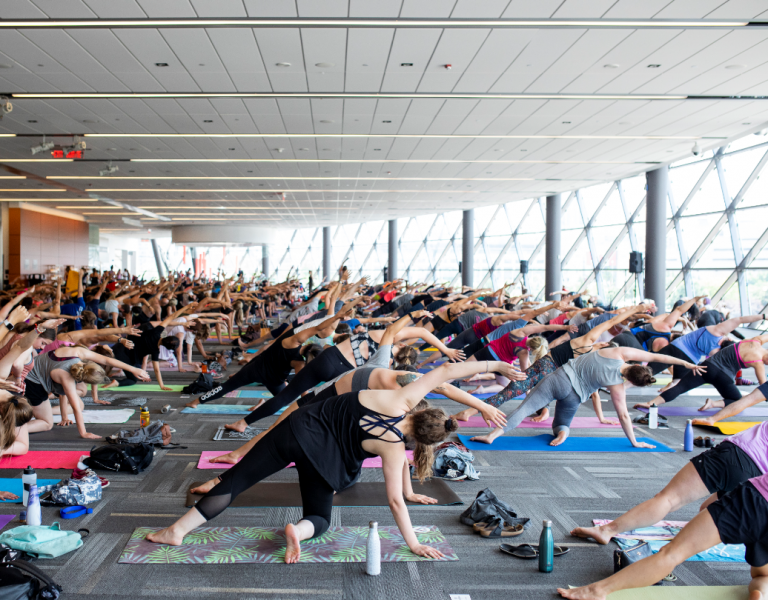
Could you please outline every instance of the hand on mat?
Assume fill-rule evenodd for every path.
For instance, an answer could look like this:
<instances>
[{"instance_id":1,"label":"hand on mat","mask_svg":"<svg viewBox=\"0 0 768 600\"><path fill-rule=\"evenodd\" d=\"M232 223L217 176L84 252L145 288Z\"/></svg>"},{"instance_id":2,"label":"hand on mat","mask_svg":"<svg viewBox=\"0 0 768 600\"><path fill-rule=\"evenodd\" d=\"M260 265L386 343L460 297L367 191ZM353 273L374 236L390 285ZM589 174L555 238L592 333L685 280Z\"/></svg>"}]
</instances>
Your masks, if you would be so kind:
<instances>
[{"instance_id":1,"label":"hand on mat","mask_svg":"<svg viewBox=\"0 0 768 600\"><path fill-rule=\"evenodd\" d=\"M61 426L67 426L71 425L75 422L73 421L67 417L68 418L62 418L60 422L56 425Z\"/></svg>"},{"instance_id":2,"label":"hand on mat","mask_svg":"<svg viewBox=\"0 0 768 600\"><path fill-rule=\"evenodd\" d=\"M447 349L447 352L445 352L446 357L452 362L459 362L464 361L466 357L461 349Z\"/></svg>"},{"instance_id":3,"label":"hand on mat","mask_svg":"<svg viewBox=\"0 0 768 600\"><path fill-rule=\"evenodd\" d=\"M409 549L418 556L429 558L433 558L435 559L444 557L444 554L438 550L429 546L421 544L415 547Z\"/></svg>"},{"instance_id":4,"label":"hand on mat","mask_svg":"<svg viewBox=\"0 0 768 600\"><path fill-rule=\"evenodd\" d=\"M174 390L170 387L163 385L164 386L159 386L162 391L172 391Z\"/></svg>"},{"instance_id":5,"label":"hand on mat","mask_svg":"<svg viewBox=\"0 0 768 600\"><path fill-rule=\"evenodd\" d=\"M94 403L96 404L105 405L109 405L111 404L111 400L94 399Z\"/></svg>"},{"instance_id":6,"label":"hand on mat","mask_svg":"<svg viewBox=\"0 0 768 600\"><path fill-rule=\"evenodd\" d=\"M613 425L618 425L621 423L617 420L615 419L611 419L603 417L599 419L600 424Z\"/></svg>"},{"instance_id":7,"label":"hand on mat","mask_svg":"<svg viewBox=\"0 0 768 600\"><path fill-rule=\"evenodd\" d=\"M98 439L102 439L102 436L95 434L87 432L85 432L80 434L80 437L84 439L91 439L95 440Z\"/></svg>"},{"instance_id":8,"label":"hand on mat","mask_svg":"<svg viewBox=\"0 0 768 600\"><path fill-rule=\"evenodd\" d=\"M148 373L140 368L134 368L130 370L139 380L144 381L150 381L150 377ZM164 386L161 386L161 389L167 390L167 391L172 389Z\"/></svg>"},{"instance_id":9,"label":"hand on mat","mask_svg":"<svg viewBox=\"0 0 768 600\"><path fill-rule=\"evenodd\" d=\"M423 504L437 504L437 499L426 496L425 495L413 493L404 497L408 501Z\"/></svg>"},{"instance_id":10,"label":"hand on mat","mask_svg":"<svg viewBox=\"0 0 768 600\"><path fill-rule=\"evenodd\" d=\"M656 446L643 442L636 442L632 445L637 448L643 448L652 449L656 448Z\"/></svg>"},{"instance_id":11,"label":"hand on mat","mask_svg":"<svg viewBox=\"0 0 768 600\"><path fill-rule=\"evenodd\" d=\"M9 492L0 491L0 500L15 500L19 499L19 496Z\"/></svg>"},{"instance_id":12,"label":"hand on mat","mask_svg":"<svg viewBox=\"0 0 768 600\"><path fill-rule=\"evenodd\" d=\"M507 422L505 413L497 408L486 404L479 412L489 427L501 427L505 426Z\"/></svg>"}]
</instances>

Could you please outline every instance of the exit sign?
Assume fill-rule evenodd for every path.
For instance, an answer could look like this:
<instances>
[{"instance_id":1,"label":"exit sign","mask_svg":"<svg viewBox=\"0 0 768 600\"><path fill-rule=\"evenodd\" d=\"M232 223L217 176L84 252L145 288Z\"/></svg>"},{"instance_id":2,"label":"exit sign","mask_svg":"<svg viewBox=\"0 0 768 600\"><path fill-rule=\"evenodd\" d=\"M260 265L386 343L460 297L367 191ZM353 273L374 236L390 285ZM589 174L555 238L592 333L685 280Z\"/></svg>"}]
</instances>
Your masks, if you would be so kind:
<instances>
[{"instance_id":1,"label":"exit sign","mask_svg":"<svg viewBox=\"0 0 768 600\"><path fill-rule=\"evenodd\" d=\"M64 150L53 150L51 153L52 157L62 159L62 158L73 159L79 159L83 158L83 150L71 150L66 152L65 154Z\"/></svg>"}]
</instances>

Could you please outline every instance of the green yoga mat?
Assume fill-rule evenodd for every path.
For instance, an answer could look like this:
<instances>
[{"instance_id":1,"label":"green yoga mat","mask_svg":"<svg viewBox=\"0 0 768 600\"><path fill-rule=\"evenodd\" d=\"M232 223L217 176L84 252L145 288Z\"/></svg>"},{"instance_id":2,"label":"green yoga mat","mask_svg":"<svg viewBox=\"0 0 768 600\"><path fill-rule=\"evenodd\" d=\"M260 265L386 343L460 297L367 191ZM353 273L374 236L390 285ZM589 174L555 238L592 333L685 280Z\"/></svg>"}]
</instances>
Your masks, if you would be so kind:
<instances>
[{"instance_id":1,"label":"green yoga mat","mask_svg":"<svg viewBox=\"0 0 768 600\"><path fill-rule=\"evenodd\" d=\"M748 600L749 594L747 586L686 586L676 585L674 586L658 586L619 591L609 595L607 600Z\"/></svg>"},{"instance_id":2,"label":"green yoga mat","mask_svg":"<svg viewBox=\"0 0 768 600\"><path fill-rule=\"evenodd\" d=\"M161 527L145 527L135 529L117 563L130 564L190 564L283 563L285 554L284 528L248 527L199 527L186 536L181 546L171 546L152 543L145 539L148 533L159 531ZM368 526L351 527L332 527L323 535L302 543L300 563L324 563L365 562ZM420 557L410 552L397 527L384 526L379 528L382 562L455 561L459 559L440 530L436 526L414 527L418 540L440 550L445 556L441 559L429 559Z\"/></svg>"},{"instance_id":3,"label":"green yoga mat","mask_svg":"<svg viewBox=\"0 0 768 600\"><path fill-rule=\"evenodd\" d=\"M124 391L149 392L156 392L163 393L167 391L160 389L159 385L155 384L134 384L136 385L119 388L108 388L111 389ZM171 388L171 392L180 393L183 388L187 386L183 385L170 385L165 387ZM104 389L103 387L99 389Z\"/></svg>"}]
</instances>

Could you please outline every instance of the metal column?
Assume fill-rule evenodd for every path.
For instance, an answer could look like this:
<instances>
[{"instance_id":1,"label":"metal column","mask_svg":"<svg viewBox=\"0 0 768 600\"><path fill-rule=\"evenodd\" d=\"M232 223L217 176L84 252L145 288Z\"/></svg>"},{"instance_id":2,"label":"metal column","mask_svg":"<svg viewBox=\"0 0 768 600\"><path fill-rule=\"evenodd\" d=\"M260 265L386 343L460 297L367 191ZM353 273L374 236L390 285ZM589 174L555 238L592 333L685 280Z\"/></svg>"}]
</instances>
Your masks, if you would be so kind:
<instances>
[{"instance_id":1,"label":"metal column","mask_svg":"<svg viewBox=\"0 0 768 600\"><path fill-rule=\"evenodd\" d=\"M562 288L561 267L561 228L562 194L557 194L546 197L546 222L545 245L545 300L550 300L550 294L554 292L560 292Z\"/></svg>"},{"instance_id":2,"label":"metal column","mask_svg":"<svg viewBox=\"0 0 768 600\"><path fill-rule=\"evenodd\" d=\"M165 277L164 267L160 252L155 239L151 239L151 244L155 260L159 278Z\"/></svg>"},{"instance_id":3,"label":"metal column","mask_svg":"<svg viewBox=\"0 0 768 600\"><path fill-rule=\"evenodd\" d=\"M397 220L393 219L388 221L388 271L387 276L388 280L393 281L398 278L398 228Z\"/></svg>"},{"instance_id":4,"label":"metal column","mask_svg":"<svg viewBox=\"0 0 768 600\"><path fill-rule=\"evenodd\" d=\"M332 280L331 267L331 251L332 247L331 236L331 230L330 226L325 226L323 229L323 259L322 263L323 271L323 280L328 281Z\"/></svg>"},{"instance_id":5,"label":"metal column","mask_svg":"<svg viewBox=\"0 0 768 600\"><path fill-rule=\"evenodd\" d=\"M262 245L262 269L265 279L268 279L270 274L269 253L269 245Z\"/></svg>"},{"instance_id":6,"label":"metal column","mask_svg":"<svg viewBox=\"0 0 768 600\"><path fill-rule=\"evenodd\" d=\"M666 305L666 241L667 233L666 222L669 179L668 167L664 166L646 173L647 190L646 203L645 281L645 297L654 300L660 312L664 312Z\"/></svg>"},{"instance_id":7,"label":"metal column","mask_svg":"<svg viewBox=\"0 0 768 600\"><path fill-rule=\"evenodd\" d=\"M474 275L474 235L473 231L474 219L474 209L463 210L462 237L462 284L465 286L473 287Z\"/></svg>"},{"instance_id":8,"label":"metal column","mask_svg":"<svg viewBox=\"0 0 768 600\"><path fill-rule=\"evenodd\" d=\"M193 274L196 279L199 275L198 270L199 272L198 266L199 268L198 259L198 255L196 247L190 247L190 257L192 262L193 268Z\"/></svg>"}]
</instances>

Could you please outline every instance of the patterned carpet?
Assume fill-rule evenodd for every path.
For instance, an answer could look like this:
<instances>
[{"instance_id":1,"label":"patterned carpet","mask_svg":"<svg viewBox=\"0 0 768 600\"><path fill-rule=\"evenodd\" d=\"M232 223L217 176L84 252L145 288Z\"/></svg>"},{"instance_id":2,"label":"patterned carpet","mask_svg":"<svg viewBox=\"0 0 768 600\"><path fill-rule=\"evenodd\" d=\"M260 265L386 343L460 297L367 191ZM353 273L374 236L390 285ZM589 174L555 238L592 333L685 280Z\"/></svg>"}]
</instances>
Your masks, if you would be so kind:
<instances>
[{"instance_id":1,"label":"patterned carpet","mask_svg":"<svg viewBox=\"0 0 768 600\"><path fill-rule=\"evenodd\" d=\"M593 518L613 518L661 489L692 455L681 452L685 418L671 417L668 431L637 427L638 435L656 439L675 449L675 454L632 454L475 452L480 481L449 483L467 506L479 491L488 487L534 523L514 543L537 542L542 519L552 519L555 543L572 547L570 553L556 560L553 574L538 573L535 562L517 560L498 551L499 542L482 538L458 522L461 506L420 507L410 510L413 525L438 527L458 556L459 561L383 563L381 577L367 577L360 563L260 564L118 564L118 560L136 527L163 527L183 514L187 487L207 472L195 469L201 451L235 448L238 441L213 441L219 426L237 418L226 415L159 414L160 408L167 403L180 410L186 400L175 394L131 393L127 387L112 396L148 396L152 418L166 420L178 431L173 438L187 448L159 451L149 470L139 475L107 474L112 483L91 515L62 522L54 508L43 508L43 523L60 520L64 529L88 528L91 534L81 549L57 559L36 563L64 587L63 600L149 597L242 599L301 598L380 600L438 600L457 595L457 600L550 599L558 586L582 585L611 574L614 545L602 546L567 535L574 526L590 524ZM677 585L738 585L750 581L746 564L690 562L676 568ZM300 508L233 508L211 521L210 526L277 528L300 517ZM333 509L332 527L361 527L376 519L382 527L396 524L387 507ZM73 426L31 437L34 450L89 450L96 442L79 439ZM106 436L123 427L138 427L138 411L126 425L91 425L88 430ZM608 429L573 430L572 435L621 436L621 432ZM163 373L167 384L184 384L195 378L193 374ZM669 519L687 521L697 513L696 504L669 515ZM270 482L298 481L295 471L290 468L271 477ZM364 469L362 481L383 481L380 469ZM69 475L65 471L38 471L38 478L60 478ZM697 406L704 400L701 396L682 397L675 403ZM2 505L0 514L17 514L19 505ZM433 403L455 412L457 404L437 399ZM0 470L0 477L18 477L20 470ZM227 403L250 405L249 398L228 398ZM514 435L538 435L541 430L521 429ZM590 407L581 407L579 416L592 416ZM613 413L608 402L602 406L608 416ZM267 426L275 417L262 421Z\"/></svg>"}]
</instances>

